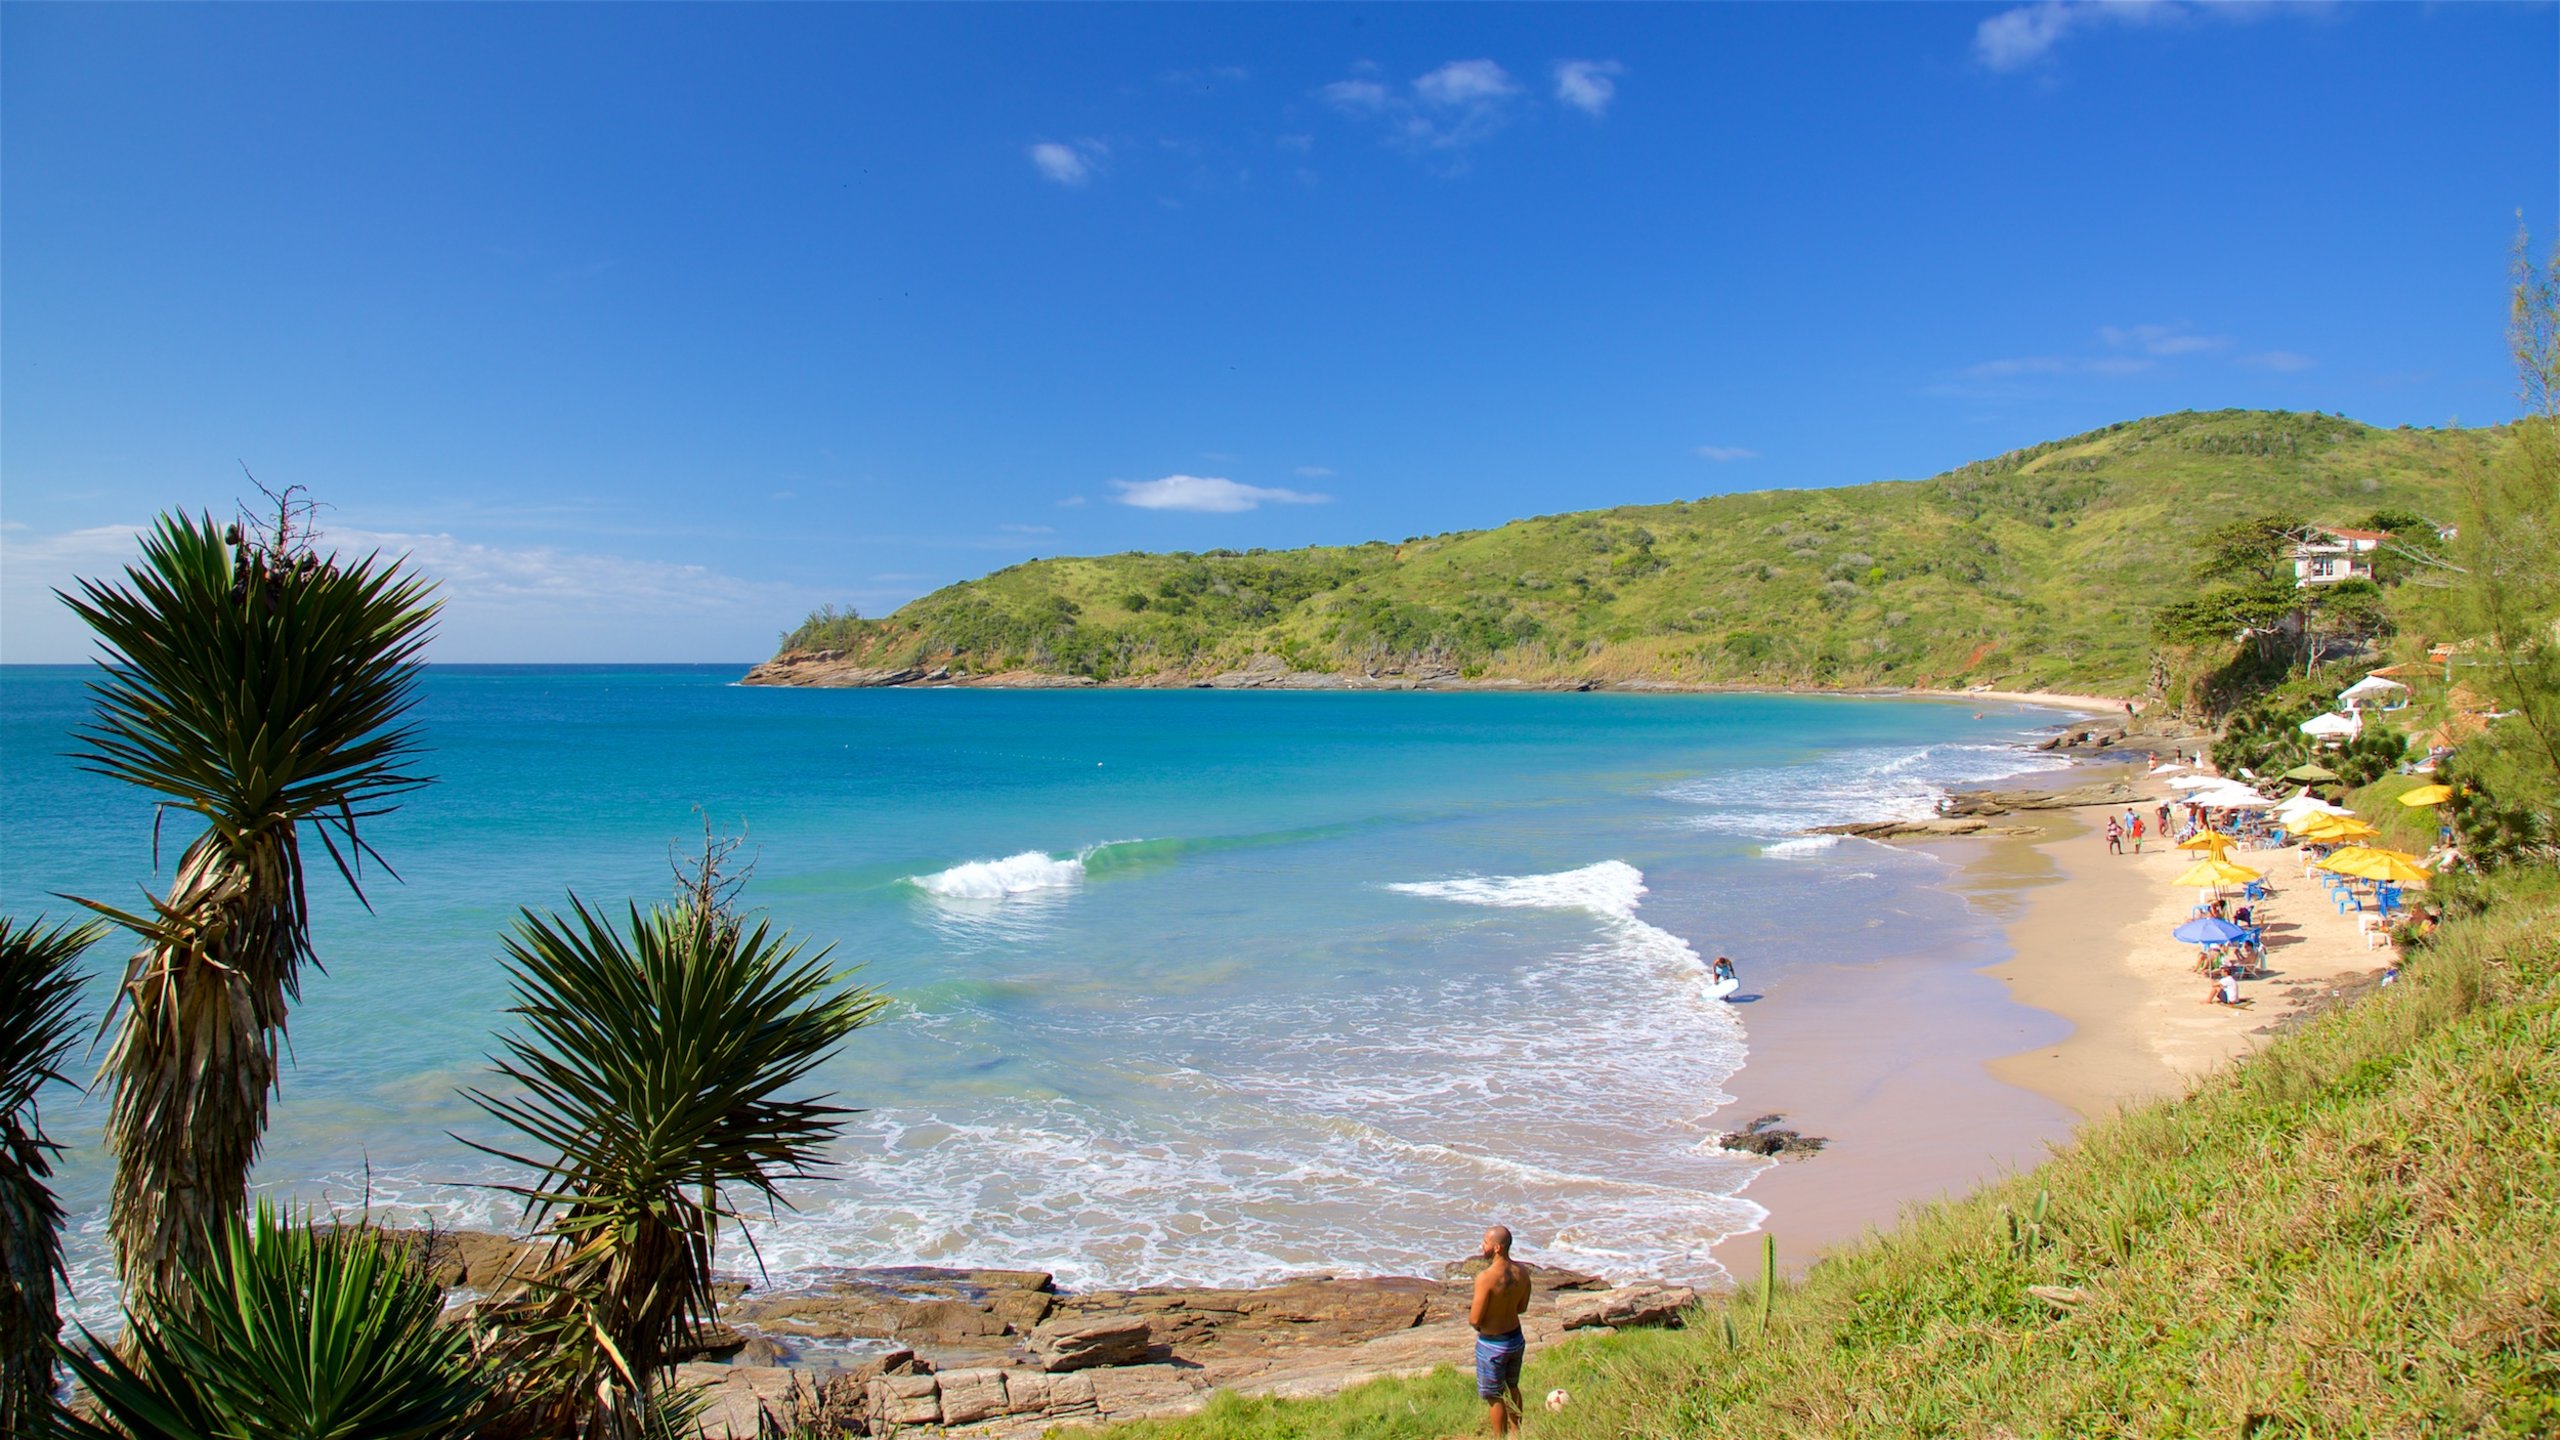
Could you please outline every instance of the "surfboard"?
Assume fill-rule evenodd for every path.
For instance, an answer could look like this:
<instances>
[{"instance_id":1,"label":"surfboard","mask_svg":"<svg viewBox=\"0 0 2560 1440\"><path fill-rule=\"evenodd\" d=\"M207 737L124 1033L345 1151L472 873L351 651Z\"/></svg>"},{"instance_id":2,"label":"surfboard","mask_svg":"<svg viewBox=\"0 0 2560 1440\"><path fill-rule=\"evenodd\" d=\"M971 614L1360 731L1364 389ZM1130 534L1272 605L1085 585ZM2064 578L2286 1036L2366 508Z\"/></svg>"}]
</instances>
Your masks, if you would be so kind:
<instances>
[{"instance_id":1,"label":"surfboard","mask_svg":"<svg viewBox=\"0 0 2560 1440\"><path fill-rule=\"evenodd\" d=\"M1739 987L1738 978L1709 982L1704 991L1705 997L1712 1000L1724 999L1737 991Z\"/></svg>"}]
</instances>

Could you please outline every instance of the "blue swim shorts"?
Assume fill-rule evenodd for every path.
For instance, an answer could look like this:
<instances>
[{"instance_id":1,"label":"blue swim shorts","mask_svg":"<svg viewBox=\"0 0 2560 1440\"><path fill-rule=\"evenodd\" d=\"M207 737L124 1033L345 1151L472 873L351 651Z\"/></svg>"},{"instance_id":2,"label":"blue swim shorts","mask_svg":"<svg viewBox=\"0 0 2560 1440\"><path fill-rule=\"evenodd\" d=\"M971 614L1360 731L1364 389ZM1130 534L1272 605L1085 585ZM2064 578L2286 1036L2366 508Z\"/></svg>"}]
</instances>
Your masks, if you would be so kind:
<instances>
[{"instance_id":1,"label":"blue swim shorts","mask_svg":"<svg viewBox=\"0 0 2560 1440\"><path fill-rule=\"evenodd\" d=\"M1481 1399L1490 1403L1517 1389L1525 1356L1525 1333L1516 1329L1507 1335L1477 1338L1476 1363L1478 1391Z\"/></svg>"}]
</instances>

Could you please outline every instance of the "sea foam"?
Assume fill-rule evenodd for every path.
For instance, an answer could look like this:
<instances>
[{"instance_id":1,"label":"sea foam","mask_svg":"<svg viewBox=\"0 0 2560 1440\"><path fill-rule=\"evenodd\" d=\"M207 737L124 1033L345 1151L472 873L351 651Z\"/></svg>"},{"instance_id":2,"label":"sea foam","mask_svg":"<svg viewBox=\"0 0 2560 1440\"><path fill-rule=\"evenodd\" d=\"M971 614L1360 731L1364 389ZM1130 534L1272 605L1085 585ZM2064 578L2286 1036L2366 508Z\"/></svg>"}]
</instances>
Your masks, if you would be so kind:
<instances>
[{"instance_id":1,"label":"sea foam","mask_svg":"<svg viewBox=\"0 0 2560 1440\"><path fill-rule=\"evenodd\" d=\"M1952 742L1925 745L1862 747L1795 764L1737 769L1661 790L1663 798L1694 809L1686 824L1713 833L1778 840L1819 825L1928 818L1953 788L2010 776L2068 768L2072 761L2005 743ZM1783 853L1764 846L1763 854Z\"/></svg>"},{"instance_id":2,"label":"sea foam","mask_svg":"<svg viewBox=\"0 0 2560 1440\"><path fill-rule=\"evenodd\" d=\"M1026 851L999 859L969 861L932 874L909 877L908 883L928 894L944 900L996 901L1043 892L1073 889L1082 884L1087 870L1083 854L1062 859L1044 852Z\"/></svg>"}]
</instances>

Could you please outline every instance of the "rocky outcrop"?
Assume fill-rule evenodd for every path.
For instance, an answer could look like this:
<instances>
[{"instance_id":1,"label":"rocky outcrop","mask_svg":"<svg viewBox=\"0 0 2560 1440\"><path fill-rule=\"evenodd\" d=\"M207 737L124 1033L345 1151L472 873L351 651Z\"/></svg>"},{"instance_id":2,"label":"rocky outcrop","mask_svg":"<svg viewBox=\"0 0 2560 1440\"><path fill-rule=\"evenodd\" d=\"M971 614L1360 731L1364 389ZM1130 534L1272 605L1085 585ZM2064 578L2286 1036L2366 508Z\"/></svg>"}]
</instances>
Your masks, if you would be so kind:
<instances>
[{"instance_id":1,"label":"rocky outcrop","mask_svg":"<svg viewBox=\"0 0 2560 1440\"><path fill-rule=\"evenodd\" d=\"M1946 812L1955 817L1998 816L2017 812L2064 809L2131 803L2141 798L2141 790L2130 778L2112 777L2066 787L2038 789L1962 791L1947 797Z\"/></svg>"},{"instance_id":2,"label":"rocky outcrop","mask_svg":"<svg viewBox=\"0 0 2560 1440\"><path fill-rule=\"evenodd\" d=\"M700 1353L727 1354L732 1363L687 1362L676 1369L679 1382L705 1387L707 1436L747 1440L762 1433L877 1435L944 1426L999 1440L1028 1440L1055 1425L1177 1414L1199 1407L1214 1388L1273 1395L1318 1395L1382 1375L1418 1374L1465 1356L1473 1340L1463 1317L1481 1259L1470 1257L1429 1278L1304 1276L1263 1287L1158 1287L1064 1295L1042 1271L912 1268L849 1270L807 1278L789 1292L761 1293L736 1280L721 1282L719 1318ZM1594 1275L1533 1266L1532 1343L1546 1344L1569 1329L1674 1323L1696 1295L1686 1287L1649 1283L1614 1288ZM493 1283L533 1248L504 1237L453 1231L422 1240L447 1284Z\"/></svg>"},{"instance_id":3,"label":"rocky outcrop","mask_svg":"<svg viewBox=\"0 0 2560 1440\"><path fill-rule=\"evenodd\" d=\"M1029 1348L1045 1372L1054 1373L1143 1363L1151 1350L1151 1331L1146 1320L1121 1314L1092 1318L1061 1317L1038 1325L1029 1336Z\"/></svg>"},{"instance_id":4,"label":"rocky outcrop","mask_svg":"<svg viewBox=\"0 0 2560 1440\"><path fill-rule=\"evenodd\" d=\"M1828 1142L1822 1137L1808 1136L1782 1126L1784 1115L1773 1113L1757 1117L1740 1130L1726 1133L1719 1138L1718 1145L1725 1150L1783 1159L1800 1158L1820 1151Z\"/></svg>"},{"instance_id":5,"label":"rocky outcrop","mask_svg":"<svg viewBox=\"0 0 2560 1440\"><path fill-rule=\"evenodd\" d=\"M1600 1327L1662 1326L1676 1323L1683 1312L1697 1302L1697 1292L1689 1287L1657 1283L1644 1283L1607 1290L1564 1294L1557 1299L1555 1311L1559 1323L1567 1330Z\"/></svg>"},{"instance_id":6,"label":"rocky outcrop","mask_svg":"<svg viewBox=\"0 0 2560 1440\"><path fill-rule=\"evenodd\" d=\"M1942 838L1985 834L2022 835L2041 833L2030 827L1994 825L1990 820L1976 816L1954 817L1942 816L1925 819L1854 822L1813 827L1810 833L1839 835L1876 840L1921 838Z\"/></svg>"}]
</instances>

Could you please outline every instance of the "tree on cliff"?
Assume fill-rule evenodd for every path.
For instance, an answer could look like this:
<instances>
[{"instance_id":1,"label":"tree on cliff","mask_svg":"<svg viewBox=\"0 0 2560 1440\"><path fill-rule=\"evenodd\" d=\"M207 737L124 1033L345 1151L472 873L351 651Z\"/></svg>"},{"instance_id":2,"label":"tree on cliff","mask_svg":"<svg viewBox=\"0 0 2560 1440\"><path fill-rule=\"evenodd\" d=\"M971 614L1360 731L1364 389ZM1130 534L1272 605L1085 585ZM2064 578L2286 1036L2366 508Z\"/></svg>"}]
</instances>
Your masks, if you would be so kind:
<instances>
[{"instance_id":1,"label":"tree on cliff","mask_svg":"<svg viewBox=\"0 0 2560 1440\"><path fill-rule=\"evenodd\" d=\"M187 1270L210 1264L214 1239L243 1215L248 1177L260 1146L288 1017L312 950L301 840L314 833L351 888L371 848L358 827L428 780L406 769L420 749L415 729L404 724L436 610L430 583L375 555L350 564L313 552L307 506L286 495L271 527L166 514L152 527L122 585L85 580L64 601L93 629L103 651L92 720L74 733L83 768L155 792L160 812L191 811L205 826L180 855L169 889L139 914L83 900L139 939L110 1014L115 1033L103 1073L113 1091L106 1138L116 1160L109 1225L131 1312L139 1316L188 1304Z\"/></svg>"},{"instance_id":2,"label":"tree on cliff","mask_svg":"<svg viewBox=\"0 0 2560 1440\"><path fill-rule=\"evenodd\" d=\"M2560 248L2548 264L2536 266L2520 236L2509 334L2525 408L2514 447L2492 464L2473 467L2463 476L2465 507L2445 590L2454 626L2473 642L2461 678L2491 696L2502 715L2457 752L2454 776L2469 783L2454 812L2475 855L2560 860Z\"/></svg>"}]
</instances>

